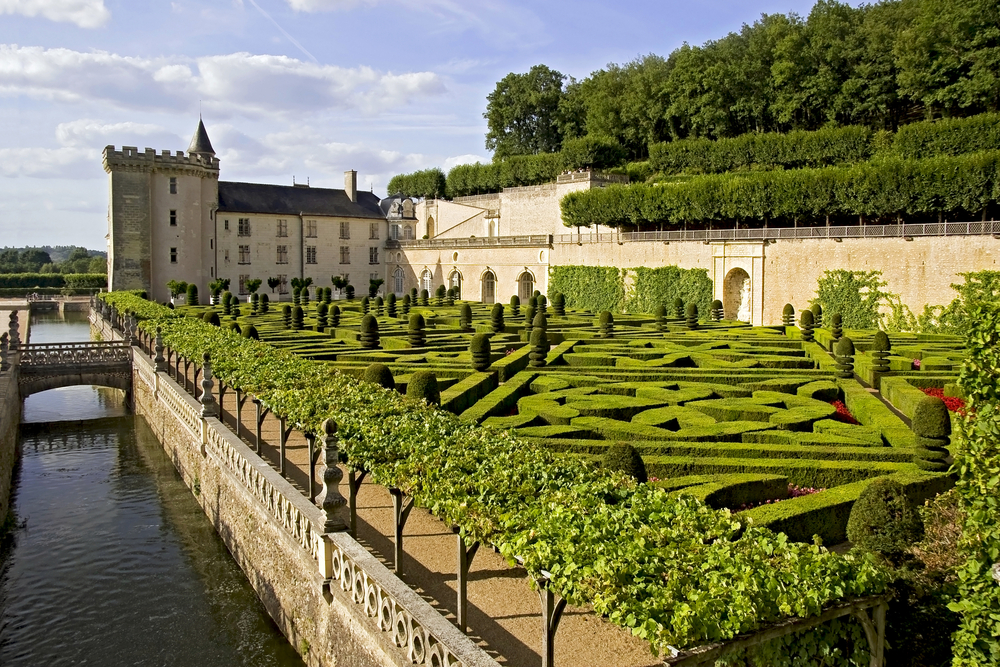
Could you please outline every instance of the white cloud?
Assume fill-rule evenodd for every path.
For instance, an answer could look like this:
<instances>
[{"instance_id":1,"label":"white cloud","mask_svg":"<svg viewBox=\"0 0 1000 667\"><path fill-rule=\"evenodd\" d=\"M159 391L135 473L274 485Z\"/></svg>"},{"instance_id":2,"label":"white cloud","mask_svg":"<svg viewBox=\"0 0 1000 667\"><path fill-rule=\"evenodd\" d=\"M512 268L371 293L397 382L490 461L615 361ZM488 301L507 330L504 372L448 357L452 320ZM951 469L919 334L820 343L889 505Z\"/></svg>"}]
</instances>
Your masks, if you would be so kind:
<instances>
[{"instance_id":1,"label":"white cloud","mask_svg":"<svg viewBox=\"0 0 1000 667\"><path fill-rule=\"evenodd\" d=\"M441 166L442 170L446 173L455 166L468 164L483 163L488 163L492 161L489 157L472 154L466 154L464 155L449 157L444 160Z\"/></svg>"},{"instance_id":2,"label":"white cloud","mask_svg":"<svg viewBox=\"0 0 1000 667\"><path fill-rule=\"evenodd\" d=\"M160 149L167 148L173 150L184 148L182 138L159 125L130 122L106 123L89 119L80 119L75 121L60 123L56 129L56 137L60 144L71 147L84 147L101 149L107 145L133 145L143 147L148 146Z\"/></svg>"},{"instance_id":3,"label":"white cloud","mask_svg":"<svg viewBox=\"0 0 1000 667\"><path fill-rule=\"evenodd\" d=\"M82 28L96 28L104 25L110 19L110 12L104 5L103 0L0 0L0 14L18 14L30 17L40 16L53 21L73 23Z\"/></svg>"},{"instance_id":4,"label":"white cloud","mask_svg":"<svg viewBox=\"0 0 1000 667\"><path fill-rule=\"evenodd\" d=\"M331 109L354 109L373 114L444 92L444 82L433 72L394 73L378 71L368 67L344 68L307 62L284 56L238 53L198 58L146 58L123 56L103 51L81 52L68 49L0 45L0 95L23 95L38 99L65 102L109 102L124 108L169 111L190 111L198 100L218 117L241 115L264 117L318 113Z\"/></svg>"},{"instance_id":5,"label":"white cloud","mask_svg":"<svg viewBox=\"0 0 1000 667\"><path fill-rule=\"evenodd\" d=\"M90 179L100 176L102 172L100 152L82 147L63 147L54 149L48 148L0 148L0 176L9 177L29 176L39 178L53 178Z\"/></svg>"}]
</instances>

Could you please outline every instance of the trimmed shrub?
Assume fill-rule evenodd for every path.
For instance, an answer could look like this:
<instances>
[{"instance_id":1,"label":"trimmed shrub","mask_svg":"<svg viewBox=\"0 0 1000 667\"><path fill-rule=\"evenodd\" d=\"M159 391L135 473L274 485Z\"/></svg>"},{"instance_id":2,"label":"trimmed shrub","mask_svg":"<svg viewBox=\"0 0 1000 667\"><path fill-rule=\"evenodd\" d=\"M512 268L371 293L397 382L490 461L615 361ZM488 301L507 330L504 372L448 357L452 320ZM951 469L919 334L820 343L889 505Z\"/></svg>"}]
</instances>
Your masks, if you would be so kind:
<instances>
[{"instance_id":1,"label":"trimmed shrub","mask_svg":"<svg viewBox=\"0 0 1000 667\"><path fill-rule=\"evenodd\" d=\"M234 302L232 306L232 317L237 318L241 316L241 310L238 302Z\"/></svg>"},{"instance_id":2,"label":"trimmed shrub","mask_svg":"<svg viewBox=\"0 0 1000 667\"><path fill-rule=\"evenodd\" d=\"M566 300L564 294L560 292L556 292L553 296L552 300L553 310L556 316L565 316L565 312Z\"/></svg>"},{"instance_id":3,"label":"trimmed shrub","mask_svg":"<svg viewBox=\"0 0 1000 667\"><path fill-rule=\"evenodd\" d=\"M395 382L391 371L386 365L379 363L372 363L366 368L362 377L364 381L373 383L390 390L395 389Z\"/></svg>"},{"instance_id":4,"label":"trimmed shrub","mask_svg":"<svg viewBox=\"0 0 1000 667\"><path fill-rule=\"evenodd\" d=\"M884 477L875 480L863 490L852 508L847 526L847 537L857 547L863 550L880 554L892 560L899 558L909 547L920 540L924 533L923 523L916 505L907 497L903 486L896 480Z\"/></svg>"},{"instance_id":5,"label":"trimmed shrub","mask_svg":"<svg viewBox=\"0 0 1000 667\"><path fill-rule=\"evenodd\" d=\"M814 327L818 328L823 326L823 311L822 306L818 303L812 305L810 309L813 313L814 321Z\"/></svg>"},{"instance_id":6,"label":"trimmed shrub","mask_svg":"<svg viewBox=\"0 0 1000 667\"><path fill-rule=\"evenodd\" d=\"M711 320L717 322L722 321L724 313L723 305L721 300L716 299L712 302L710 314Z\"/></svg>"},{"instance_id":7,"label":"trimmed shrub","mask_svg":"<svg viewBox=\"0 0 1000 667\"><path fill-rule=\"evenodd\" d=\"M259 311L260 295L255 291L251 296L251 315L257 315Z\"/></svg>"},{"instance_id":8,"label":"trimmed shrub","mask_svg":"<svg viewBox=\"0 0 1000 667\"><path fill-rule=\"evenodd\" d=\"M222 295L221 300L221 304L223 308L223 314L227 316L231 315L233 296L231 292L225 291Z\"/></svg>"},{"instance_id":9,"label":"trimmed shrub","mask_svg":"<svg viewBox=\"0 0 1000 667\"><path fill-rule=\"evenodd\" d=\"M795 310L792 304L788 303L783 307L782 316L782 324L786 327L791 327L795 325Z\"/></svg>"},{"instance_id":10,"label":"trimmed shrub","mask_svg":"<svg viewBox=\"0 0 1000 667\"><path fill-rule=\"evenodd\" d=\"M243 328L241 334L244 338L256 340L260 339L258 331L254 325L248 325Z\"/></svg>"},{"instance_id":11,"label":"trimmed shrub","mask_svg":"<svg viewBox=\"0 0 1000 667\"><path fill-rule=\"evenodd\" d=\"M378 322L375 316L371 314L366 314L361 320L359 341L362 349L375 349L379 347L379 331Z\"/></svg>"},{"instance_id":12,"label":"trimmed shrub","mask_svg":"<svg viewBox=\"0 0 1000 667\"><path fill-rule=\"evenodd\" d=\"M429 305L429 294L427 289L421 289L419 295L419 305L425 307Z\"/></svg>"},{"instance_id":13,"label":"trimmed shrub","mask_svg":"<svg viewBox=\"0 0 1000 667\"><path fill-rule=\"evenodd\" d=\"M666 330L666 309L664 305L658 304L655 309L654 318L656 329L661 332Z\"/></svg>"},{"instance_id":14,"label":"trimmed shrub","mask_svg":"<svg viewBox=\"0 0 1000 667\"><path fill-rule=\"evenodd\" d=\"M511 316L515 318L520 315L520 298L516 295L512 295L509 303L511 311Z\"/></svg>"},{"instance_id":15,"label":"trimmed shrub","mask_svg":"<svg viewBox=\"0 0 1000 667\"><path fill-rule=\"evenodd\" d=\"M493 333L503 333L505 329L504 314L504 305L497 303L493 305L491 313L491 325Z\"/></svg>"},{"instance_id":16,"label":"trimmed shrub","mask_svg":"<svg viewBox=\"0 0 1000 667\"><path fill-rule=\"evenodd\" d=\"M951 422L948 410L941 398L927 396L917 406L910 426L916 436L917 449L914 454L914 463L922 469L932 472L945 472L949 467L945 460L949 457L948 447L951 431Z\"/></svg>"},{"instance_id":17,"label":"trimmed shrub","mask_svg":"<svg viewBox=\"0 0 1000 667\"><path fill-rule=\"evenodd\" d=\"M291 317L292 319L291 310L291 305L286 304L282 306L282 322L285 329L289 329L291 326Z\"/></svg>"},{"instance_id":18,"label":"trimmed shrub","mask_svg":"<svg viewBox=\"0 0 1000 667\"><path fill-rule=\"evenodd\" d=\"M368 314L370 311L370 301L368 296L366 296L361 299L361 310L362 314Z\"/></svg>"},{"instance_id":19,"label":"trimmed shrub","mask_svg":"<svg viewBox=\"0 0 1000 667\"><path fill-rule=\"evenodd\" d=\"M418 301L418 287L412 287L409 294L410 298L411 305L416 305Z\"/></svg>"},{"instance_id":20,"label":"trimmed shrub","mask_svg":"<svg viewBox=\"0 0 1000 667\"><path fill-rule=\"evenodd\" d=\"M391 292L387 296L385 302L386 309L386 313L388 317L395 318L398 316L396 295Z\"/></svg>"},{"instance_id":21,"label":"trimmed shrub","mask_svg":"<svg viewBox=\"0 0 1000 667\"><path fill-rule=\"evenodd\" d=\"M625 302L625 290L622 271L616 267L603 267L576 265L550 267L548 286L549 294L561 293L565 295L567 307L592 311L611 310L622 313Z\"/></svg>"},{"instance_id":22,"label":"trimmed shrub","mask_svg":"<svg viewBox=\"0 0 1000 667\"><path fill-rule=\"evenodd\" d=\"M269 310L269 296L265 293L260 295L259 306L259 312L262 314L266 314Z\"/></svg>"},{"instance_id":23,"label":"trimmed shrub","mask_svg":"<svg viewBox=\"0 0 1000 667\"><path fill-rule=\"evenodd\" d=\"M536 312L541 313L546 313L547 307L547 300L545 296L539 293L534 297Z\"/></svg>"},{"instance_id":24,"label":"trimmed shrub","mask_svg":"<svg viewBox=\"0 0 1000 667\"><path fill-rule=\"evenodd\" d=\"M834 341L839 340L843 336L842 317L840 313L834 313L831 318L831 334Z\"/></svg>"},{"instance_id":25,"label":"trimmed shrub","mask_svg":"<svg viewBox=\"0 0 1000 667\"><path fill-rule=\"evenodd\" d=\"M292 301L293 306L301 306L301 287L294 287L292 293L293 298Z\"/></svg>"},{"instance_id":26,"label":"trimmed shrub","mask_svg":"<svg viewBox=\"0 0 1000 667\"><path fill-rule=\"evenodd\" d=\"M599 337L604 338L612 338L614 335L614 319L612 313L609 311L602 311L599 316Z\"/></svg>"},{"instance_id":27,"label":"trimmed shrub","mask_svg":"<svg viewBox=\"0 0 1000 667\"><path fill-rule=\"evenodd\" d=\"M310 292L308 286L301 287L300 295L301 305L307 308L310 301Z\"/></svg>"},{"instance_id":28,"label":"trimmed shrub","mask_svg":"<svg viewBox=\"0 0 1000 667\"><path fill-rule=\"evenodd\" d=\"M346 299L350 301L354 299L356 291L353 285L348 284L344 289Z\"/></svg>"},{"instance_id":29,"label":"trimmed shrub","mask_svg":"<svg viewBox=\"0 0 1000 667\"><path fill-rule=\"evenodd\" d=\"M429 404L436 405L440 404L440 393L436 376L433 372L427 371L419 371L412 374L407 385L406 396L409 398L425 402Z\"/></svg>"},{"instance_id":30,"label":"trimmed shrub","mask_svg":"<svg viewBox=\"0 0 1000 667\"><path fill-rule=\"evenodd\" d=\"M426 344L425 325L425 321L422 315L418 313L414 313L410 315L408 325L408 342L413 347L422 347Z\"/></svg>"},{"instance_id":31,"label":"trimmed shrub","mask_svg":"<svg viewBox=\"0 0 1000 667\"><path fill-rule=\"evenodd\" d=\"M221 323L218 313L213 311L207 312L203 315L203 320L207 323L218 327Z\"/></svg>"},{"instance_id":32,"label":"trimmed shrub","mask_svg":"<svg viewBox=\"0 0 1000 667\"><path fill-rule=\"evenodd\" d=\"M328 315L328 323L330 327L336 328L340 325L341 315L341 311L338 305L332 305L329 310Z\"/></svg>"},{"instance_id":33,"label":"trimmed shrub","mask_svg":"<svg viewBox=\"0 0 1000 667\"><path fill-rule=\"evenodd\" d=\"M458 293L458 289L453 287L448 289L446 293L446 304L449 306L453 306L457 298Z\"/></svg>"},{"instance_id":34,"label":"trimmed shrub","mask_svg":"<svg viewBox=\"0 0 1000 667\"><path fill-rule=\"evenodd\" d=\"M405 294L402 299L401 312L403 317L407 317L410 312L412 300L409 294Z\"/></svg>"},{"instance_id":35,"label":"trimmed shrub","mask_svg":"<svg viewBox=\"0 0 1000 667\"><path fill-rule=\"evenodd\" d=\"M227 330L239 335L243 332L238 322L232 321L227 323L226 328Z\"/></svg>"},{"instance_id":36,"label":"trimmed shrub","mask_svg":"<svg viewBox=\"0 0 1000 667\"><path fill-rule=\"evenodd\" d=\"M529 354L530 366L535 367L544 367L549 350L549 344L546 329L542 326L536 325L533 329L530 338L531 351ZM544 323L544 313L539 313L536 317L536 321L541 317Z\"/></svg>"},{"instance_id":37,"label":"trimmed shrub","mask_svg":"<svg viewBox=\"0 0 1000 667\"><path fill-rule=\"evenodd\" d=\"M321 301L317 307L317 330L322 330L328 326L328 316L329 308L327 304Z\"/></svg>"},{"instance_id":38,"label":"trimmed shrub","mask_svg":"<svg viewBox=\"0 0 1000 667\"><path fill-rule=\"evenodd\" d=\"M472 324L473 318L472 309L469 304L462 304L460 312L460 329L466 332L472 330Z\"/></svg>"},{"instance_id":39,"label":"trimmed shrub","mask_svg":"<svg viewBox=\"0 0 1000 667\"><path fill-rule=\"evenodd\" d=\"M486 371L491 364L491 354L490 335L482 333L472 337L470 341L469 351L471 356L472 366L475 371L480 372Z\"/></svg>"},{"instance_id":40,"label":"trimmed shrub","mask_svg":"<svg viewBox=\"0 0 1000 667\"><path fill-rule=\"evenodd\" d=\"M291 308L291 326L293 330L302 330L304 323L304 312L302 306L296 305Z\"/></svg>"},{"instance_id":41,"label":"trimmed shrub","mask_svg":"<svg viewBox=\"0 0 1000 667\"><path fill-rule=\"evenodd\" d=\"M803 310L800 316L800 327L802 340L806 342L814 342L814 316L812 311L807 309L808 310Z\"/></svg>"},{"instance_id":42,"label":"trimmed shrub","mask_svg":"<svg viewBox=\"0 0 1000 667\"><path fill-rule=\"evenodd\" d=\"M609 470L624 472L642 483L648 482L648 477L645 465L638 451L631 445L627 443L616 443L609 447L602 458L602 467Z\"/></svg>"},{"instance_id":43,"label":"trimmed shrub","mask_svg":"<svg viewBox=\"0 0 1000 667\"><path fill-rule=\"evenodd\" d=\"M379 296L375 298L375 311L377 316L382 316L384 311L384 302L383 297Z\"/></svg>"},{"instance_id":44,"label":"trimmed shrub","mask_svg":"<svg viewBox=\"0 0 1000 667\"><path fill-rule=\"evenodd\" d=\"M837 367L836 376L843 379L850 379L854 377L854 361L855 347L852 340L848 337L844 336L839 339L835 346L836 363Z\"/></svg>"},{"instance_id":45,"label":"trimmed shrub","mask_svg":"<svg viewBox=\"0 0 1000 667\"><path fill-rule=\"evenodd\" d=\"M880 330L874 335L871 353L872 361L872 371L876 373L887 373L890 369L888 359L889 353L891 350L891 343L889 337L885 332Z\"/></svg>"},{"instance_id":46,"label":"trimmed shrub","mask_svg":"<svg viewBox=\"0 0 1000 667\"><path fill-rule=\"evenodd\" d=\"M686 309L686 325L689 330L694 330L698 328L698 311L697 304L692 302L687 304Z\"/></svg>"},{"instance_id":47,"label":"trimmed shrub","mask_svg":"<svg viewBox=\"0 0 1000 667\"><path fill-rule=\"evenodd\" d=\"M532 331L538 329L547 330L547 316L544 311L539 311L534 317L532 321Z\"/></svg>"},{"instance_id":48,"label":"trimmed shrub","mask_svg":"<svg viewBox=\"0 0 1000 667\"><path fill-rule=\"evenodd\" d=\"M436 300L435 305L439 307L443 306L445 301L446 293L446 288L443 284L438 286L436 290L435 296Z\"/></svg>"},{"instance_id":49,"label":"trimmed shrub","mask_svg":"<svg viewBox=\"0 0 1000 667\"><path fill-rule=\"evenodd\" d=\"M198 287L192 283L187 286L186 300L186 304L190 306L195 306L199 305L198 296Z\"/></svg>"},{"instance_id":50,"label":"trimmed shrub","mask_svg":"<svg viewBox=\"0 0 1000 667\"><path fill-rule=\"evenodd\" d=\"M674 319L683 319L685 311L684 308L684 302L682 298L678 297L674 299L673 303Z\"/></svg>"}]
</instances>

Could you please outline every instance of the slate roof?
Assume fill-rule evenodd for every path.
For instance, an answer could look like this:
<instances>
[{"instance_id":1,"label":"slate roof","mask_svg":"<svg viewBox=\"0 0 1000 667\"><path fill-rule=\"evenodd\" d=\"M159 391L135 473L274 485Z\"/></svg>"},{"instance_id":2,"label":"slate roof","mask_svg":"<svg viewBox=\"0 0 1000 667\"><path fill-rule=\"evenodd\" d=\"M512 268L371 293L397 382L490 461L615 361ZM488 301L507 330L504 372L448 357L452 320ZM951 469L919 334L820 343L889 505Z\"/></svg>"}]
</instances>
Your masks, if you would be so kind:
<instances>
[{"instance_id":1,"label":"slate roof","mask_svg":"<svg viewBox=\"0 0 1000 667\"><path fill-rule=\"evenodd\" d=\"M188 149L189 154L195 154L202 153L215 155L214 149L207 134L203 121L199 118L199 123L190 143Z\"/></svg>"},{"instance_id":2,"label":"slate roof","mask_svg":"<svg viewBox=\"0 0 1000 667\"><path fill-rule=\"evenodd\" d=\"M357 192L357 202L351 202L345 191L341 189L332 189L220 181L218 188L219 212L285 215L307 215L364 218L384 220L385 216L380 209L378 197L371 192L361 191Z\"/></svg>"}]
</instances>

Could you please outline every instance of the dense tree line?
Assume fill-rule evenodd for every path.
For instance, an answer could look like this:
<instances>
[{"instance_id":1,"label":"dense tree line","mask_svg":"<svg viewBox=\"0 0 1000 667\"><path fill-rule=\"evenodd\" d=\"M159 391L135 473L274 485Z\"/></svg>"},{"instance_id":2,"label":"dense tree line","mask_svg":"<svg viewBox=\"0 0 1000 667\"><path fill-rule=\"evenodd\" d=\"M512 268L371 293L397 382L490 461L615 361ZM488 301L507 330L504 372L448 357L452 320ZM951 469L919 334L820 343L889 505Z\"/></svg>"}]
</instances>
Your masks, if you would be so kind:
<instances>
[{"instance_id":1,"label":"dense tree line","mask_svg":"<svg viewBox=\"0 0 1000 667\"><path fill-rule=\"evenodd\" d=\"M5 274L28 273L42 273L87 274L106 273L107 260L103 253L80 247L67 247L59 246L55 248L48 247L42 248L5 248L0 251L0 273Z\"/></svg>"},{"instance_id":2,"label":"dense tree line","mask_svg":"<svg viewBox=\"0 0 1000 667\"><path fill-rule=\"evenodd\" d=\"M541 64L525 74L508 74L488 97L486 146L499 158L557 151L569 140L585 136L618 143L629 159L645 159L651 144L689 138L728 138L751 132L784 132L847 125L892 130L915 120L971 115L1000 109L1000 5L993 0L889 0L856 8L833 0L819 0L806 18L791 14L768 14L740 31L695 47L686 44L665 57L651 54L622 65L611 64L579 82Z\"/></svg>"}]
</instances>

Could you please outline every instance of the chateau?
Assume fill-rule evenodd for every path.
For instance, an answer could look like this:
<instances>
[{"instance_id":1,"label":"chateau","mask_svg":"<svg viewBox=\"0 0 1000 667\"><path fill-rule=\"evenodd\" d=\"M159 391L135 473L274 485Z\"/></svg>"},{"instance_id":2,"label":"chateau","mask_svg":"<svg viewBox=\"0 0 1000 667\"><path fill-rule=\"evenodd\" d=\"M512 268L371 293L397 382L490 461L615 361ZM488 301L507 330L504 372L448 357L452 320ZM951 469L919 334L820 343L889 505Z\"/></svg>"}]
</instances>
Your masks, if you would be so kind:
<instances>
[{"instance_id":1,"label":"chateau","mask_svg":"<svg viewBox=\"0 0 1000 667\"><path fill-rule=\"evenodd\" d=\"M998 268L1000 223L984 222L784 229L735 229L630 233L607 229L572 231L562 224L559 202L568 192L628 181L623 177L586 171L561 174L554 183L448 200L417 201L393 194L384 199L357 189L357 172L345 171L344 189L315 188L300 184L288 186L221 181L220 164L201 120L186 153L106 146L102 162L110 178L108 254L110 289L146 289L157 302L169 299L168 280L196 283L201 291L215 278L229 278L233 294L246 295L246 280L267 278L281 280L272 298L287 298L291 278L312 278L315 285L328 285L332 276L343 276L363 295L372 279L384 280L380 292L401 294L415 287L432 291L439 285L458 288L464 298L490 303L547 291L549 266L596 265L622 268L671 266L706 269L727 317L764 325L780 323L783 304L806 305L825 269L880 270L889 286L916 313L926 304L948 304L955 296L950 284L961 281L960 273Z\"/></svg>"}]
</instances>

